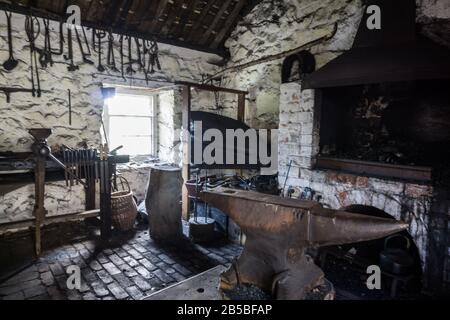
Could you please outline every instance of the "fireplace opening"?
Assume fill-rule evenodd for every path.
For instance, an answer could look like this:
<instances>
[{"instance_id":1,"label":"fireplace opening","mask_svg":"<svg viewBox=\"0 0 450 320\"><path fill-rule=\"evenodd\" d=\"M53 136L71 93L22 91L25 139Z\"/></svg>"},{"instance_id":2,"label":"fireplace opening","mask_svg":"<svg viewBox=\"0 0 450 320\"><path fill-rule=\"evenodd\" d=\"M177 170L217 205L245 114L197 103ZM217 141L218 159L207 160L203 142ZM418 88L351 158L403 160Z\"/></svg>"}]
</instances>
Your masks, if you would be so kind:
<instances>
[{"instance_id":1,"label":"fireplace opening","mask_svg":"<svg viewBox=\"0 0 450 320\"><path fill-rule=\"evenodd\" d=\"M344 288L356 297L365 298L376 298L413 297L420 294L421 287L422 271L419 252L411 236L406 230L390 237L358 243L345 245L325 247L320 248L317 261L325 272L327 278L339 287ZM374 207L361 205L352 205L342 209L349 212L384 218L394 219L391 215ZM373 265L379 266L381 270L381 290L369 290L366 285L367 273L367 267ZM399 250L401 255L409 257L410 264L407 268L402 257L397 257L401 263L394 268L392 264L386 263L385 257L387 252L395 255ZM400 264L404 269L399 269Z\"/></svg>"},{"instance_id":2,"label":"fireplace opening","mask_svg":"<svg viewBox=\"0 0 450 320\"><path fill-rule=\"evenodd\" d=\"M433 178L440 183L448 184L449 176L448 160L450 155L450 101L450 80L429 80L352 86L328 88L320 90L321 107L320 114L320 149L318 165L327 167L327 159L343 159L360 161L359 168L367 173L372 173L361 162L366 162L382 164L387 168L390 177L397 177L391 171L397 166L401 166L398 178L410 178L414 180L431 180L431 173L433 169ZM359 167L352 162L339 169L352 171ZM383 175L383 170L374 170L374 175Z\"/></svg>"}]
</instances>

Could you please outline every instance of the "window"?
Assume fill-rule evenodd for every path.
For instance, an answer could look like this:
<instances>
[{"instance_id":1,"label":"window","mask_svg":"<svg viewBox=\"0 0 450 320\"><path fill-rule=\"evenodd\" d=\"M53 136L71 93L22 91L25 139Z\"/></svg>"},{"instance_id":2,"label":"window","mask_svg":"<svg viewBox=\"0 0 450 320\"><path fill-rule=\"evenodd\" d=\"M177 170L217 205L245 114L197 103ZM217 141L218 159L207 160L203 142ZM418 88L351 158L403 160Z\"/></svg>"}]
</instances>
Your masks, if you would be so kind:
<instances>
[{"instance_id":1,"label":"window","mask_svg":"<svg viewBox=\"0 0 450 320\"><path fill-rule=\"evenodd\" d=\"M106 134L108 135L109 146L111 150L123 145L123 148L117 153L131 155L156 155L155 130L156 108L155 103L156 97L152 95L128 94L122 93L118 93L112 98L106 100L105 105L104 122Z\"/></svg>"}]
</instances>

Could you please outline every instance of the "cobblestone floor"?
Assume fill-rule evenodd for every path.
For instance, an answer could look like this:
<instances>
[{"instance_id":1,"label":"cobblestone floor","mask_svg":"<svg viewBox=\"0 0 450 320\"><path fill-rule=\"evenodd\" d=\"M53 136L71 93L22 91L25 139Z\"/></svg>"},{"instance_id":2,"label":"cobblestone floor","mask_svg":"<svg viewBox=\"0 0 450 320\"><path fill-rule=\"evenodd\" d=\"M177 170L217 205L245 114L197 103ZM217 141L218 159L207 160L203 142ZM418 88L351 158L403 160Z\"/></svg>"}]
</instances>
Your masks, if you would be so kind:
<instances>
[{"instance_id":1,"label":"cobblestone floor","mask_svg":"<svg viewBox=\"0 0 450 320\"><path fill-rule=\"evenodd\" d=\"M93 239L59 247L44 253L41 258L29 267L6 281L0 284L0 300L89 300L140 299L167 286L183 280L220 264L227 265L241 252L241 247L233 244L223 242L208 246L203 246L192 244L187 240L182 246L164 246L153 241L146 230L140 230L134 235L108 248L100 248ZM66 274L67 266L76 265L81 268L82 282L81 290L68 290L66 282L69 275Z\"/></svg>"}]
</instances>

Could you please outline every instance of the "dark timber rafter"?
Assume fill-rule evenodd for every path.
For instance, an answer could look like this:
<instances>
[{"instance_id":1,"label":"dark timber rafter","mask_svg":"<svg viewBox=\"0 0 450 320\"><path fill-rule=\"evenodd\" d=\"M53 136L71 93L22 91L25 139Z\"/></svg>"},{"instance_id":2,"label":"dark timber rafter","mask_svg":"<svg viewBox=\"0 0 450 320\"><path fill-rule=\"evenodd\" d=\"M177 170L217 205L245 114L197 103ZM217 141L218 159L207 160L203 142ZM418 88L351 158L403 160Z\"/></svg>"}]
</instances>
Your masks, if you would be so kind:
<instances>
[{"instance_id":1,"label":"dark timber rafter","mask_svg":"<svg viewBox=\"0 0 450 320\"><path fill-rule=\"evenodd\" d=\"M101 29L124 35L146 39L154 39L158 42L216 54L223 57L227 56L224 46L224 42L240 18L261 0L114 0L26 0L20 1L0 0L0 10L6 10L27 15L31 12L38 17L60 21L67 16L66 9L68 5L77 5L81 8L83 26L92 28Z\"/></svg>"}]
</instances>

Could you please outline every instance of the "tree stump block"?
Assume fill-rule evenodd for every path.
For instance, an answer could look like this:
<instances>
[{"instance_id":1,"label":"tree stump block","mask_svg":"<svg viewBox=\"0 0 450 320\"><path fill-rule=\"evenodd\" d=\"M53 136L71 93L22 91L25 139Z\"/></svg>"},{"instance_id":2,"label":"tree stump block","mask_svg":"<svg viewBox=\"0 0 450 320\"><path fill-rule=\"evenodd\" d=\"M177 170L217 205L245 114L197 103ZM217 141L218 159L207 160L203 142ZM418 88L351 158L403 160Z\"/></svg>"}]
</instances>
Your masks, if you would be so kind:
<instances>
[{"instance_id":1,"label":"tree stump block","mask_svg":"<svg viewBox=\"0 0 450 320\"><path fill-rule=\"evenodd\" d=\"M182 214L181 199L182 181L181 169L168 166L153 166L150 171L150 177L146 200L146 209L149 215L149 226L150 236L154 239L159 241L170 242L181 240L183 234L181 222Z\"/></svg>"}]
</instances>

